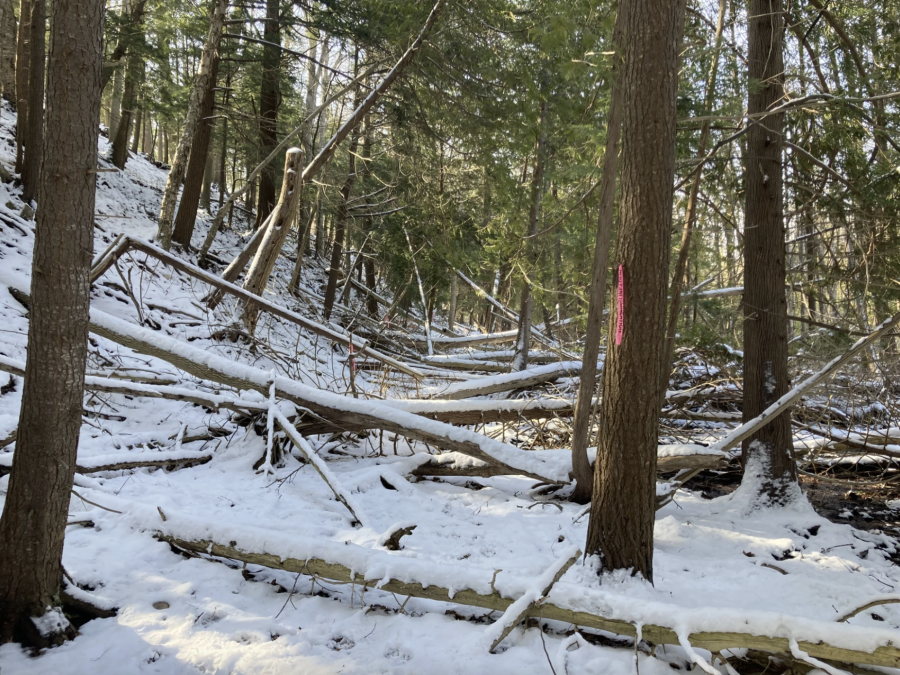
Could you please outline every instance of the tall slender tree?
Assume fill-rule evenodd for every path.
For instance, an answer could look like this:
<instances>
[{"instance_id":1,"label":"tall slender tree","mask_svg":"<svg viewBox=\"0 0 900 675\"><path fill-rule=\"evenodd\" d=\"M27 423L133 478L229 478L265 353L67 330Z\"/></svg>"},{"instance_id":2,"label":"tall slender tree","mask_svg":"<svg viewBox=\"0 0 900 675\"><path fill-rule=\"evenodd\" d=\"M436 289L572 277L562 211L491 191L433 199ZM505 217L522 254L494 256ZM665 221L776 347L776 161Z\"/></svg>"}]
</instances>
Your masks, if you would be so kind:
<instances>
[{"instance_id":1,"label":"tall slender tree","mask_svg":"<svg viewBox=\"0 0 900 675\"><path fill-rule=\"evenodd\" d=\"M783 25L783 0L751 0L748 9L748 113L754 121L747 135L745 161L744 286L744 372L743 419L747 421L755 417L790 389L787 356L788 323L785 284L785 253L782 169L784 114L765 114L784 100ZM778 416L754 435L743 442L742 455L746 483L750 481L764 503L784 503L799 494L793 457L790 413Z\"/></svg>"},{"instance_id":2,"label":"tall slender tree","mask_svg":"<svg viewBox=\"0 0 900 675\"><path fill-rule=\"evenodd\" d=\"M11 102L15 102L15 64L17 21L14 9L14 0L0 0L0 94L5 99Z\"/></svg>"},{"instance_id":3,"label":"tall slender tree","mask_svg":"<svg viewBox=\"0 0 900 675\"><path fill-rule=\"evenodd\" d=\"M586 552L599 555L604 570L630 569L651 582L653 575L653 531L656 507L656 463L659 408L656 404L663 344L675 158L676 97L678 80L677 60L684 10L684 0L660 3L653 0L629 0L623 1L625 46L622 79L623 105L621 187L616 264L619 302L610 322L610 340L604 371L600 430Z\"/></svg>"},{"instance_id":4,"label":"tall slender tree","mask_svg":"<svg viewBox=\"0 0 900 675\"><path fill-rule=\"evenodd\" d=\"M103 0L53 0L52 8L47 110L47 141L43 150L43 168L39 190L32 283L28 357L13 466L0 527L0 643L14 640L40 647L59 642L75 632L58 609L62 552L81 424L89 320L90 266L92 256L98 133L101 88Z\"/></svg>"},{"instance_id":5,"label":"tall slender tree","mask_svg":"<svg viewBox=\"0 0 900 675\"><path fill-rule=\"evenodd\" d=\"M280 0L267 0L263 35L264 43L262 53L262 69L259 110L259 136L260 158L266 157L277 146L277 123L280 100L281 56L281 21ZM276 163L271 163L262 172L259 179L258 200L255 227L259 228L273 210L276 199Z\"/></svg>"},{"instance_id":6,"label":"tall slender tree","mask_svg":"<svg viewBox=\"0 0 900 675\"><path fill-rule=\"evenodd\" d=\"M24 162L22 172L23 198L26 202L36 198L40 176L43 141L44 101L46 6L45 0L30 0L29 22L26 27L28 32L27 109L29 113L25 121L23 143L24 147Z\"/></svg>"}]
</instances>

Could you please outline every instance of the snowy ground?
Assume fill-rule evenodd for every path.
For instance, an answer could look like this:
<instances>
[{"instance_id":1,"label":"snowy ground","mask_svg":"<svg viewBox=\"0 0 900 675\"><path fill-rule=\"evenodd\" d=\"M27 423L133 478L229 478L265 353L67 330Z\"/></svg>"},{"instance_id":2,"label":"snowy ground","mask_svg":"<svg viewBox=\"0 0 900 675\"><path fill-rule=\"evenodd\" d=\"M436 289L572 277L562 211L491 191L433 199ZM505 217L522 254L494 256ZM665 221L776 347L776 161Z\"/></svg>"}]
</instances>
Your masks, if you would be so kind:
<instances>
[{"instance_id":1,"label":"snowy ground","mask_svg":"<svg viewBox=\"0 0 900 675\"><path fill-rule=\"evenodd\" d=\"M118 617L85 623L74 641L32 659L13 644L0 647L0 670L5 675L24 673L248 673L634 673L632 650L597 645L572 635L572 626L548 623L544 630L516 628L495 656L488 653L484 640L490 619L486 611L424 600L407 599L375 590L367 590L362 607L358 588L321 582L313 590L307 577L180 556L145 530L154 525L140 514L157 509L204 522L223 531L251 529L275 548L311 540L377 549L378 538L397 522L418 524L396 555L482 579L535 579L571 546L584 544L587 522L576 504L539 505L530 491L534 481L522 478L477 479L480 489L460 479L411 483L395 475L393 491L379 477L410 462L403 457L425 449L375 433L359 441L313 437L311 441L366 515L367 527L356 527L312 467L289 455L271 476L252 469L266 449L266 437L233 423L228 413L212 413L190 404L103 394L87 396L78 460L84 464L109 455L212 451L209 464L171 471L145 469L76 476L77 491L89 500L127 513L119 516L72 497L71 520L91 520L94 527L69 526L63 562L68 574L95 597L119 608ZM900 570L888 557L897 544L886 536L827 521L805 504L772 513L753 511L741 492L709 501L684 490L656 516L655 586L623 576L610 579L601 590L591 569L578 562L561 580L560 598L583 584L602 592L606 609L618 606L638 620L667 612L694 626L716 618L739 623L743 616L766 617L776 631L809 620L828 622L869 599L900 593ZM265 323L257 332L273 349L215 338L215 330L231 328L236 318L233 305L210 314L200 302L207 288L158 267L155 275L135 261L123 260L123 277L111 270L95 286L93 305L118 317L160 329L199 348L340 393L349 388L343 351L280 322ZM166 173L137 156L122 174L100 173L97 207L98 221L95 250L102 251L119 231L151 239ZM8 183L0 189L0 355L24 361L27 326L25 311L7 292L8 284L27 287L33 243L32 224L20 218L18 190ZM213 386L182 375L171 366L99 338L92 341L90 370L177 381L182 386L212 392ZM848 622L875 637L900 629L900 605L865 611ZM639 653L640 674L667 673L689 666L685 650L669 647L653 656ZM22 380L14 377L15 389L0 396L0 440L16 427ZM362 391L403 396L410 390L361 371L357 384ZM0 163L12 170L11 116L5 107L0 122ZM214 249L225 260L239 247L238 235L223 233ZM322 274L309 262L303 288L318 293ZM290 261L280 261L278 286L290 275ZM211 427L222 430L220 437L196 439ZM199 225L193 242L201 243L207 221ZM0 478L0 501L4 497L9 477ZM308 314L315 301L293 307ZM102 138L101 155L110 150Z\"/></svg>"}]
</instances>

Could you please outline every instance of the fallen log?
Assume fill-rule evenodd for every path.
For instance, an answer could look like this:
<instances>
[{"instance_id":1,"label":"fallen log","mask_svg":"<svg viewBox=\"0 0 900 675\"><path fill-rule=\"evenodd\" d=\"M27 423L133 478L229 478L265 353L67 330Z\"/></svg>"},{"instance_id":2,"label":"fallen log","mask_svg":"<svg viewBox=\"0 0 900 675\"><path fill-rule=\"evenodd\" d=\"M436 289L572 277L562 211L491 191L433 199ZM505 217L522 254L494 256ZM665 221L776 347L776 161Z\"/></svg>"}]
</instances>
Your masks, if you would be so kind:
<instances>
[{"instance_id":1,"label":"fallen log","mask_svg":"<svg viewBox=\"0 0 900 675\"><path fill-rule=\"evenodd\" d=\"M582 362L570 361L565 361L515 372L472 380L441 387L434 387L424 390L425 398L438 398L456 400L525 388L552 381L563 377L580 375Z\"/></svg>"},{"instance_id":2,"label":"fallen log","mask_svg":"<svg viewBox=\"0 0 900 675\"><path fill-rule=\"evenodd\" d=\"M372 401L359 400L307 386L285 377L275 376L274 383L279 396L341 428L365 428L382 429L447 450L457 451L509 469L513 472L548 481L565 480L565 476L551 476L543 473L545 466L538 453L527 452L477 433L431 420ZM255 391L266 397L273 382L269 373L196 348L155 331L133 324L92 308L91 313L90 331L141 353L159 358L200 379L214 381L240 390Z\"/></svg>"},{"instance_id":3,"label":"fallen log","mask_svg":"<svg viewBox=\"0 0 900 675\"><path fill-rule=\"evenodd\" d=\"M641 638L654 644L689 645L714 652L745 648L777 653L792 653L792 643L811 657L845 662L900 668L900 649L895 631L837 624L776 613L750 610L739 612L695 608L689 609L620 596L600 588L559 582L555 584L546 601L530 607L525 616L554 621L635 637L640 624ZM505 612L534 583L504 575L492 581L489 570L470 570L458 565L451 566L419 558L407 558L384 551L338 542L311 540L272 541L270 533L263 537L271 551L259 551L241 541L260 542L260 534L249 529L205 523L167 513L164 523L148 508L135 506L122 517L134 519L138 527L152 530L157 538L183 549L247 563L405 595ZM208 539L193 540L181 532L204 532ZM653 616L658 623L646 623L647 616ZM453 579L453 589L445 587L448 579ZM604 608L604 614L598 614L596 608Z\"/></svg>"},{"instance_id":4,"label":"fallen log","mask_svg":"<svg viewBox=\"0 0 900 675\"><path fill-rule=\"evenodd\" d=\"M165 385L158 386L86 375L85 380L85 390L90 391L121 394L128 396L163 399L187 402L213 409L226 409L246 414L252 411L263 411L268 409L268 405L257 400L247 400L184 388ZM0 370L23 376L26 363L0 355Z\"/></svg>"},{"instance_id":5,"label":"fallen log","mask_svg":"<svg viewBox=\"0 0 900 675\"><path fill-rule=\"evenodd\" d=\"M368 356L418 379L422 379L425 375L414 368L376 350L363 340L346 335L269 301L187 262L148 242L130 237L125 237L107 257L110 265L127 250L135 250L157 259L172 268L208 284L222 293L230 294L264 311L302 327L310 332L347 347L352 344L357 354L361 356Z\"/></svg>"},{"instance_id":6,"label":"fallen log","mask_svg":"<svg viewBox=\"0 0 900 675\"><path fill-rule=\"evenodd\" d=\"M460 348L516 341L517 330L511 330L495 333L459 337L437 336L432 336L432 345L437 348ZM419 348L427 346L427 338L423 335L409 335L393 331L384 336Z\"/></svg>"},{"instance_id":7,"label":"fallen log","mask_svg":"<svg viewBox=\"0 0 900 675\"><path fill-rule=\"evenodd\" d=\"M867 336L860 339L846 351L800 383L767 408L758 416L735 429L717 442L712 447L718 451L724 452L751 436L773 419L787 410L809 390L837 371L841 367L887 332L900 321L900 311L886 320Z\"/></svg>"},{"instance_id":8,"label":"fallen log","mask_svg":"<svg viewBox=\"0 0 900 675\"><path fill-rule=\"evenodd\" d=\"M210 462L213 456L209 453L184 452L180 451L165 451L150 453L122 453L81 459L76 466L76 473L83 474L98 473L108 471L130 470L140 468L174 467L180 465L201 465ZM8 472L12 465L14 453L7 453L0 456L0 476Z\"/></svg>"},{"instance_id":9,"label":"fallen log","mask_svg":"<svg viewBox=\"0 0 900 675\"><path fill-rule=\"evenodd\" d=\"M429 476L440 477L476 477L487 478L511 474L503 468L456 453L443 453L445 454L431 456L428 460L418 465L409 474L421 477ZM686 470L720 469L726 465L728 460L727 455L717 454L667 454L666 448L671 446L659 446L657 464L657 472L664 473ZM550 450L538 452L557 453L561 451ZM593 453L589 459L593 464ZM595 453L595 447L590 450Z\"/></svg>"}]
</instances>

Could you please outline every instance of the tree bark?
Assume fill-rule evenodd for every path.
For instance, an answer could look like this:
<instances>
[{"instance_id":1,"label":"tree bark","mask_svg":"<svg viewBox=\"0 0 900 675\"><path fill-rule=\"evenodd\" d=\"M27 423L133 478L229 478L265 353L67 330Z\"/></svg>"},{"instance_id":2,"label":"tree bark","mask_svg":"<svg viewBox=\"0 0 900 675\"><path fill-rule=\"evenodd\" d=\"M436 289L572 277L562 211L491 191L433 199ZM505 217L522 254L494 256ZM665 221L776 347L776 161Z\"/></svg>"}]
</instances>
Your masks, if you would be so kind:
<instances>
[{"instance_id":1,"label":"tree bark","mask_svg":"<svg viewBox=\"0 0 900 675\"><path fill-rule=\"evenodd\" d=\"M24 139L24 159L22 175L23 191L23 201L28 202L36 197L40 181L43 138L44 104L45 46L46 12L45 0L31 0L28 49L28 73L27 108L29 112L27 116Z\"/></svg>"},{"instance_id":2,"label":"tree bark","mask_svg":"<svg viewBox=\"0 0 900 675\"><path fill-rule=\"evenodd\" d=\"M253 294L262 295L263 291L280 252L281 247L295 215L302 189L300 169L300 163L303 158L303 151L297 147L287 150L281 192L275 208L271 214L267 225L259 230L265 230L259 237L258 248L244 283L244 289ZM259 310L254 304L245 303L243 318L250 334L254 331Z\"/></svg>"},{"instance_id":3,"label":"tree bark","mask_svg":"<svg viewBox=\"0 0 900 675\"><path fill-rule=\"evenodd\" d=\"M181 137L173 160L164 191L160 209L157 239L166 251L171 245L173 219L179 188L185 173L188 156L200 119L202 99L208 87L214 55L218 50L225 19L227 0L216 0L215 6L210 22L210 27L202 53L196 77L194 79L191 95Z\"/></svg>"},{"instance_id":4,"label":"tree bark","mask_svg":"<svg viewBox=\"0 0 900 675\"><path fill-rule=\"evenodd\" d=\"M606 141L591 281L589 293L589 306L581 373L572 430L572 476L575 481L575 487L571 499L577 503L587 503L591 500L593 485L593 471L587 454L593 410L593 403L605 300L610 240L614 215L615 190L618 167L622 117L622 58L624 22L624 8L622 3L629 0L621 0L617 13L612 42L613 49L618 53L614 56L611 94L608 113Z\"/></svg>"},{"instance_id":5,"label":"tree bark","mask_svg":"<svg viewBox=\"0 0 900 675\"><path fill-rule=\"evenodd\" d=\"M744 383L743 416L745 421L753 419L790 389L787 361L788 320L785 287L785 256L782 178L783 114L774 114L763 118L748 130L745 163L746 202L744 240ZM751 0L748 9L748 74L749 80L748 115L762 113L783 101L783 0ZM762 502L772 504L785 503L798 494L796 468L793 460L790 414L778 417L742 443L742 457L746 480L752 480Z\"/></svg>"},{"instance_id":6,"label":"tree bark","mask_svg":"<svg viewBox=\"0 0 900 675\"><path fill-rule=\"evenodd\" d=\"M17 173L21 173L24 169L24 143L27 124L30 45L30 17L32 4L31 0L20 0L19 19L16 48L15 94L17 114L16 135L16 155L15 168Z\"/></svg>"},{"instance_id":7,"label":"tree bark","mask_svg":"<svg viewBox=\"0 0 900 675\"><path fill-rule=\"evenodd\" d=\"M62 550L79 438L87 347L92 249L101 86L103 0L53 0L47 115L47 141L43 151L43 172L40 185L31 291L32 302L28 343L28 353L15 456L0 531L0 642L14 640L42 648L75 634L64 618L41 632L32 620L59 604Z\"/></svg>"},{"instance_id":8,"label":"tree bark","mask_svg":"<svg viewBox=\"0 0 900 675\"><path fill-rule=\"evenodd\" d=\"M280 0L266 0L266 20L264 24L264 41L261 64L262 70L260 96L259 121L259 148L263 156L267 155L277 146L277 120L280 101L281 52L280 47ZM259 228L273 210L277 198L274 169L277 165L271 164L260 173L256 219L254 227Z\"/></svg>"},{"instance_id":9,"label":"tree bark","mask_svg":"<svg viewBox=\"0 0 900 675\"><path fill-rule=\"evenodd\" d=\"M215 101L215 85L220 57L217 52L213 55L209 77L206 82L198 127L190 149L190 156L182 194L174 225L173 240L187 250L189 249L207 169L207 158L209 153L213 122L211 118Z\"/></svg>"},{"instance_id":10,"label":"tree bark","mask_svg":"<svg viewBox=\"0 0 900 675\"><path fill-rule=\"evenodd\" d=\"M629 0L624 3L625 56L622 77L623 106L621 190L616 263L624 278L623 303L611 317L609 335L616 334L616 320L621 313L624 325L622 340L610 340L603 374L602 425L599 439L586 552L600 555L603 570L629 569L653 582L653 531L656 507L656 481L659 367L663 345L675 158L676 97L678 78L677 60L685 2L660 3L653 0Z\"/></svg>"},{"instance_id":11,"label":"tree bark","mask_svg":"<svg viewBox=\"0 0 900 675\"><path fill-rule=\"evenodd\" d=\"M699 190L703 173L702 164L694 175L689 194L679 253L669 291L670 301L666 337L661 365L660 398L660 405L664 405L666 393L673 364L675 344L682 291L690 251L690 247L696 214ZM708 74L703 114L711 115L715 96L719 55L725 18L726 0L720 0L716 32L714 40L713 61ZM710 121L706 118L702 123L696 156L701 160L705 156L710 130Z\"/></svg>"},{"instance_id":12,"label":"tree bark","mask_svg":"<svg viewBox=\"0 0 900 675\"><path fill-rule=\"evenodd\" d=\"M120 119L112 142L111 159L112 163L120 169L124 169L128 158L128 142L137 104L137 90L144 64L141 56L133 51L126 56L126 61Z\"/></svg>"},{"instance_id":13,"label":"tree bark","mask_svg":"<svg viewBox=\"0 0 900 675\"><path fill-rule=\"evenodd\" d=\"M139 92L136 98L135 107L135 120L131 143L131 153L136 155L139 151L139 144L142 136L143 118L143 91ZM144 73L142 72L140 78L141 82L135 85L142 90L143 79Z\"/></svg>"},{"instance_id":14,"label":"tree bark","mask_svg":"<svg viewBox=\"0 0 900 675\"><path fill-rule=\"evenodd\" d=\"M458 277L454 274L451 281L450 297L448 315L448 327L450 331L453 331L455 326L457 310L458 290Z\"/></svg>"},{"instance_id":15,"label":"tree bark","mask_svg":"<svg viewBox=\"0 0 900 675\"><path fill-rule=\"evenodd\" d=\"M0 94L8 101L14 103L16 98L15 91L15 71L17 24L14 8L13 0L0 0Z\"/></svg>"},{"instance_id":16,"label":"tree bark","mask_svg":"<svg viewBox=\"0 0 900 675\"><path fill-rule=\"evenodd\" d=\"M121 117L122 105L122 100L124 88L124 73L126 61L123 57L121 62L115 67L115 71L112 77L113 87L110 99L110 110L108 128L108 138L112 141L116 135Z\"/></svg>"},{"instance_id":17,"label":"tree bark","mask_svg":"<svg viewBox=\"0 0 900 675\"><path fill-rule=\"evenodd\" d=\"M536 158L531 187L531 199L527 237L534 237L538 232L541 216L544 187L544 177L547 159L547 133L549 104L546 99L540 102L539 131L536 152ZM526 275L523 275L515 358L513 360L511 369L518 372L527 368L531 339L531 331L533 300L531 289L532 284ZM527 274L537 274L537 255L535 243L529 238L526 242ZM546 95L546 80L541 87L541 96Z\"/></svg>"}]
</instances>

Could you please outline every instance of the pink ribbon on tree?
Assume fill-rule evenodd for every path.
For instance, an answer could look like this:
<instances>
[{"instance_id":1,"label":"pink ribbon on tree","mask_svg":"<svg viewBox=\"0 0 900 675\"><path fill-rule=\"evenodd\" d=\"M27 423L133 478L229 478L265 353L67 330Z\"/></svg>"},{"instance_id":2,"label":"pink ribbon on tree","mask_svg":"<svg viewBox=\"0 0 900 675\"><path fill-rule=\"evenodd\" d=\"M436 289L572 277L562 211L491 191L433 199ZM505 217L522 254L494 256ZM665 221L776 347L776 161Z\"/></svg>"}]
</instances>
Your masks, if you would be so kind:
<instances>
[{"instance_id":1,"label":"pink ribbon on tree","mask_svg":"<svg viewBox=\"0 0 900 675\"><path fill-rule=\"evenodd\" d=\"M617 346L621 344L624 332L624 266L620 264L618 268L617 313L615 343Z\"/></svg>"}]
</instances>

